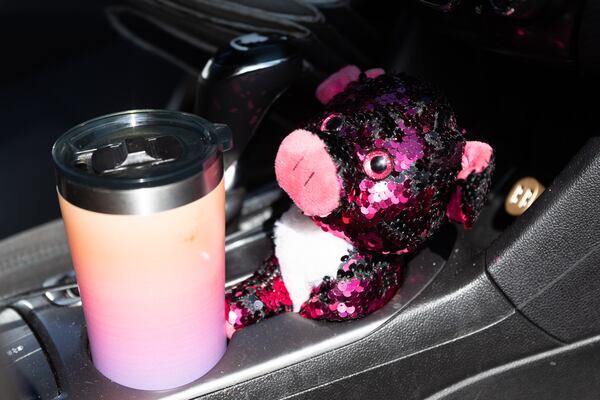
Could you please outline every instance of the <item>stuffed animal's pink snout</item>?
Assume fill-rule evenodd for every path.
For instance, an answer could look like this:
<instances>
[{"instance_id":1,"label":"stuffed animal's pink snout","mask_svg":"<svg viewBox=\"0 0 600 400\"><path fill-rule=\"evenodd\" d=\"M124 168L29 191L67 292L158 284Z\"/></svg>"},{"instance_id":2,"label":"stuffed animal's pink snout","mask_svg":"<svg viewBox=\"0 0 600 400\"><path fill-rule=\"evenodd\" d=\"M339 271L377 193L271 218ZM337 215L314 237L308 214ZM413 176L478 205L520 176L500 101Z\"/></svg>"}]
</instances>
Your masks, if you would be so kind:
<instances>
[{"instance_id":1,"label":"stuffed animal's pink snout","mask_svg":"<svg viewBox=\"0 0 600 400\"><path fill-rule=\"evenodd\" d=\"M275 161L275 172L279 184L288 194L305 215L323 217L328 215L339 206L341 185L337 173L337 167L327 150L325 143L316 135L306 130L298 129L289 134L281 143Z\"/></svg>"}]
</instances>

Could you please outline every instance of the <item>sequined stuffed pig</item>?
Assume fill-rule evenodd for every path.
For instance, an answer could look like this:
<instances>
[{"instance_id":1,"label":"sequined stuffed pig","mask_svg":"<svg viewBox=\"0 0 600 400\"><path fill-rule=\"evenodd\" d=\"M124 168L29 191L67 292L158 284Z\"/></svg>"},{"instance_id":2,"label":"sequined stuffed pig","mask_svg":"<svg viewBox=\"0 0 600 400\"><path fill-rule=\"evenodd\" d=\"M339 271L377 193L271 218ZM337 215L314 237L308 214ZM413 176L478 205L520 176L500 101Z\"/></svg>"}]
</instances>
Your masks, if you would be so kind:
<instances>
[{"instance_id":1,"label":"sequined stuffed pig","mask_svg":"<svg viewBox=\"0 0 600 400\"><path fill-rule=\"evenodd\" d=\"M447 220L471 226L482 207L489 189L493 163L493 150L488 144L466 140L446 99L427 84L402 74L386 74L378 68L361 73L356 66L348 66L334 74L319 86L316 94L326 109L301 128L290 133L281 143L275 162L275 170L278 182L296 204L277 221L274 230L275 253L250 277L229 290L226 295L226 325L230 335L241 328L282 312L297 312L304 317L332 321L343 321L364 317L385 305L399 289L401 281L402 254L413 252Z\"/></svg>"}]
</instances>

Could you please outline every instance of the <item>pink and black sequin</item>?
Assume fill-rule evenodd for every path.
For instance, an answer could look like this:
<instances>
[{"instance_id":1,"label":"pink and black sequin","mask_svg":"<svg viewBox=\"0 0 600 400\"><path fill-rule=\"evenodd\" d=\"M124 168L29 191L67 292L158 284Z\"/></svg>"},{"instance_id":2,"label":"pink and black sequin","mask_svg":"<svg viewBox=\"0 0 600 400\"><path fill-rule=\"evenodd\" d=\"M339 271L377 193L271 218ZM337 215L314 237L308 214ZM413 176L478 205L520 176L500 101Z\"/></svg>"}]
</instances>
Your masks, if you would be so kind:
<instances>
[{"instance_id":1,"label":"pink and black sequin","mask_svg":"<svg viewBox=\"0 0 600 400\"><path fill-rule=\"evenodd\" d=\"M397 257L388 259L370 255L363 255L353 252L343 259L335 278L325 277L322 283L312 289L309 299L301 306L300 315L313 319L322 319L332 321L341 321L361 318L377 310L387 303L399 288L401 280L401 264Z\"/></svg>"},{"instance_id":2,"label":"pink and black sequin","mask_svg":"<svg viewBox=\"0 0 600 400\"><path fill-rule=\"evenodd\" d=\"M266 318L284 312L292 311L292 303L289 294L281 277L278 261L275 257L269 257L264 263L253 275L231 288L226 292L225 303L225 317L227 322L236 330L259 321Z\"/></svg>"},{"instance_id":3,"label":"pink and black sequin","mask_svg":"<svg viewBox=\"0 0 600 400\"><path fill-rule=\"evenodd\" d=\"M413 251L439 227L444 220L447 203L455 187L455 178L459 170L464 141L462 131L458 128L450 106L440 94L424 83L404 75L385 74L373 79L362 79L349 85L347 89L332 99L324 113L304 128L315 133L327 144L329 152L336 162L345 195L341 200L341 205L327 217L312 217L324 230L342 233L361 251L399 254ZM375 152L385 152L392 157L393 169L384 177L365 171L364 162ZM344 120L335 133L322 129L333 114Z\"/></svg>"},{"instance_id":4,"label":"pink and black sequin","mask_svg":"<svg viewBox=\"0 0 600 400\"><path fill-rule=\"evenodd\" d=\"M310 217L321 229L349 241L355 248L341 260L336 277L325 276L312 290L307 300L301 305L300 314L307 318L340 321L363 317L385 305L397 291L401 283L401 254L414 251L447 220L446 213L451 197L456 193L465 226L469 227L477 216L488 194L493 168L493 158L484 170L457 181L465 143L462 130L457 126L454 115L446 99L429 85L402 74L385 74L370 79L362 73L360 79L351 83L328 103L324 112L302 128L323 140L336 166L341 188L339 206L325 217ZM230 290L226 298L228 322L238 329L272 315L292 310L292 304L280 274L277 259L272 256L254 275Z\"/></svg>"}]
</instances>

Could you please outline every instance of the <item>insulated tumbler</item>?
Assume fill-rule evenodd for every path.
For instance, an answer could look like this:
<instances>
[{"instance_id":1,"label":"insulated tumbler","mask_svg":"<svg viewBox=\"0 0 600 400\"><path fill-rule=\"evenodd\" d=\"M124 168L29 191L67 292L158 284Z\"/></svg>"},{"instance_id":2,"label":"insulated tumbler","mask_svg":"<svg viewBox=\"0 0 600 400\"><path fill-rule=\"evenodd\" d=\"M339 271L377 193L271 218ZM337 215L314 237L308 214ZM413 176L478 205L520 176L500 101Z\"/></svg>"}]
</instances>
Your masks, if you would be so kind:
<instances>
[{"instance_id":1,"label":"insulated tumbler","mask_svg":"<svg viewBox=\"0 0 600 400\"><path fill-rule=\"evenodd\" d=\"M231 146L231 132L226 126L212 123L191 114L156 110L138 110L103 116L74 127L57 140L52 150L57 176L58 197L81 295L93 364L100 372L115 382L137 389L156 390L173 388L194 381L212 368L222 356L226 347L226 334L224 330L224 247L225 213L222 153Z\"/></svg>"}]
</instances>

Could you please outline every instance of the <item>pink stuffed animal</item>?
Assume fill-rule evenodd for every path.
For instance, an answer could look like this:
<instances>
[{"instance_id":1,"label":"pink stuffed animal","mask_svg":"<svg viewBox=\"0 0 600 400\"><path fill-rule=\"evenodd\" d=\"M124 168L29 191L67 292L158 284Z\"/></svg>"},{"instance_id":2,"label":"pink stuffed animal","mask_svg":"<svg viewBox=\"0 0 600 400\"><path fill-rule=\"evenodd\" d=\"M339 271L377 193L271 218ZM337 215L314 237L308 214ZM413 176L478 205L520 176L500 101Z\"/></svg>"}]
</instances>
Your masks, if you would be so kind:
<instances>
[{"instance_id":1,"label":"pink stuffed animal","mask_svg":"<svg viewBox=\"0 0 600 400\"><path fill-rule=\"evenodd\" d=\"M386 74L379 68L361 73L356 66L347 66L330 77L317 88L316 94L326 109L301 128L290 133L281 143L275 162L277 181L296 204L276 222L274 233L275 253L249 278L233 287L226 295L226 323L229 333L278 313L294 311L307 318L340 321L364 317L385 305L400 287L402 254L413 252L447 220L471 226L483 205L489 189L493 165L493 149L485 143L466 141L447 100L439 93L424 83L402 74Z\"/></svg>"}]
</instances>

